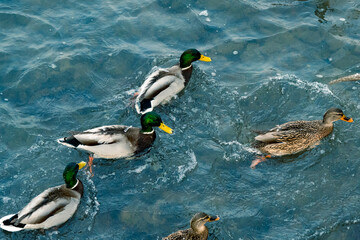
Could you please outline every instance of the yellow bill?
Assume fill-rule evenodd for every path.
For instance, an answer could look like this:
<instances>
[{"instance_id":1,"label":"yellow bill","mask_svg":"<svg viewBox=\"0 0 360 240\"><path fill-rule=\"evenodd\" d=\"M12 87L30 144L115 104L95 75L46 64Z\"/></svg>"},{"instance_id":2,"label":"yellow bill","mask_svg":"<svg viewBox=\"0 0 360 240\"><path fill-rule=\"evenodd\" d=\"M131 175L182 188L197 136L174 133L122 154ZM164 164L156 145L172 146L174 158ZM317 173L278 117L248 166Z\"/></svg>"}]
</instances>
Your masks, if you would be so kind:
<instances>
[{"instance_id":1,"label":"yellow bill","mask_svg":"<svg viewBox=\"0 0 360 240\"><path fill-rule=\"evenodd\" d=\"M167 126L163 123L161 123L159 127L159 128L169 134L172 134L173 132L173 130L169 127Z\"/></svg>"},{"instance_id":2,"label":"yellow bill","mask_svg":"<svg viewBox=\"0 0 360 240\"><path fill-rule=\"evenodd\" d=\"M79 170L85 166L86 164L87 163L83 161L79 163L78 162Z\"/></svg>"},{"instance_id":3,"label":"yellow bill","mask_svg":"<svg viewBox=\"0 0 360 240\"><path fill-rule=\"evenodd\" d=\"M201 61L210 62L211 62L211 58L203 55L202 54L199 60Z\"/></svg>"},{"instance_id":4,"label":"yellow bill","mask_svg":"<svg viewBox=\"0 0 360 240\"><path fill-rule=\"evenodd\" d=\"M347 122L351 122L349 123L353 122L353 119L351 118L349 118L344 115L343 115L341 119L339 119Z\"/></svg>"}]
</instances>

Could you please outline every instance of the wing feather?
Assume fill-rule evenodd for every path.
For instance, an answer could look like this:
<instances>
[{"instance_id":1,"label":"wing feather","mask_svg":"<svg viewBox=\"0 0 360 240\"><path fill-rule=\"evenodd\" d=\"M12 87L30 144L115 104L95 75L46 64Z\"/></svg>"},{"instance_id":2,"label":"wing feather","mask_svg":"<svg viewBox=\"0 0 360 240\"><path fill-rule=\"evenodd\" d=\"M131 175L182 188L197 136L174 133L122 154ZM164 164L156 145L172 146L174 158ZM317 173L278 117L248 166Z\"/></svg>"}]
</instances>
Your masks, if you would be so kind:
<instances>
[{"instance_id":1,"label":"wing feather","mask_svg":"<svg viewBox=\"0 0 360 240\"><path fill-rule=\"evenodd\" d=\"M177 65L176 65L168 69L160 69L151 74L145 81L140 88L139 96L136 98L136 102L135 106L138 113L144 113L150 111L155 107L160 104L166 103L178 93L185 87L185 80L181 72L181 68Z\"/></svg>"},{"instance_id":2,"label":"wing feather","mask_svg":"<svg viewBox=\"0 0 360 240\"><path fill-rule=\"evenodd\" d=\"M109 125L87 130L83 132L74 135L74 136L82 145L91 146L103 144L110 144L116 142L120 142L128 140L124 134L130 127L121 125Z\"/></svg>"},{"instance_id":3,"label":"wing feather","mask_svg":"<svg viewBox=\"0 0 360 240\"><path fill-rule=\"evenodd\" d=\"M255 140L266 143L271 143L290 142L299 140L299 138L307 138L315 133L314 129L315 130L312 125L315 121L292 121L294 122L289 122L275 127L266 132L255 137Z\"/></svg>"},{"instance_id":4,"label":"wing feather","mask_svg":"<svg viewBox=\"0 0 360 240\"><path fill-rule=\"evenodd\" d=\"M18 214L17 223L26 224L39 224L45 221L50 217L60 212L74 199L80 199L80 194L79 194L72 190L66 188L62 185L56 187L50 188L46 190L30 201L30 203L23 208Z\"/></svg>"}]
</instances>

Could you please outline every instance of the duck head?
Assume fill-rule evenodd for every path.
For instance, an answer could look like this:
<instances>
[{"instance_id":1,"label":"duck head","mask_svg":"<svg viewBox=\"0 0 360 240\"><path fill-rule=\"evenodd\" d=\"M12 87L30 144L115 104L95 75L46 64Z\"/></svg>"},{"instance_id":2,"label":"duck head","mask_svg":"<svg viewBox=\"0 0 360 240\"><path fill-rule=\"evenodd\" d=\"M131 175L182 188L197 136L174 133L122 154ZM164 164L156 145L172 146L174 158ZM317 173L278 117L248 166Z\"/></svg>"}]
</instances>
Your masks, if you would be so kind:
<instances>
[{"instance_id":1,"label":"duck head","mask_svg":"<svg viewBox=\"0 0 360 240\"><path fill-rule=\"evenodd\" d=\"M200 233L204 231L206 229L205 224L208 222L218 221L221 218L217 216L216 217L212 216L209 215L203 212L199 212L194 215L190 222L191 227L195 232Z\"/></svg>"},{"instance_id":2,"label":"duck head","mask_svg":"<svg viewBox=\"0 0 360 240\"><path fill-rule=\"evenodd\" d=\"M180 66L181 68L185 68L190 66L192 62L199 60L201 61L210 62L211 60L212 59L201 54L198 50L194 49L189 49L185 51L184 51L180 58Z\"/></svg>"},{"instance_id":3,"label":"duck head","mask_svg":"<svg viewBox=\"0 0 360 240\"><path fill-rule=\"evenodd\" d=\"M77 179L76 177L79 169L83 168L86 164L87 163L83 162L77 163L74 162L70 163L66 166L64 171L63 173L63 177L67 188L72 188L76 185L77 181Z\"/></svg>"},{"instance_id":4,"label":"duck head","mask_svg":"<svg viewBox=\"0 0 360 240\"><path fill-rule=\"evenodd\" d=\"M331 124L335 121L342 120L348 122L353 122L353 119L351 118L346 117L341 109L337 108L330 108L324 115L323 119L323 123L326 124Z\"/></svg>"},{"instance_id":5,"label":"duck head","mask_svg":"<svg viewBox=\"0 0 360 240\"><path fill-rule=\"evenodd\" d=\"M173 133L172 129L164 124L160 116L154 112L149 112L141 116L141 119L142 131L146 133L147 132L151 132L153 131L153 127L159 127L159 128L167 133L171 134Z\"/></svg>"}]
</instances>

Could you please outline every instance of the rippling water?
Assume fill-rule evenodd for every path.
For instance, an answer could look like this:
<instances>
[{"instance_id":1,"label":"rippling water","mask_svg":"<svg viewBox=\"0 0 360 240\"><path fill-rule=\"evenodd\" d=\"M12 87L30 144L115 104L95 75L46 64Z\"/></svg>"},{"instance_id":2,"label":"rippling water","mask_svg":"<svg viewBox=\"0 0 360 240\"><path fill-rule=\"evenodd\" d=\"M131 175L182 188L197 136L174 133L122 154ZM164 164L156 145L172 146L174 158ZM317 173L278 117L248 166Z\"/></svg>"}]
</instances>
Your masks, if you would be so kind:
<instances>
[{"instance_id":1,"label":"rippling water","mask_svg":"<svg viewBox=\"0 0 360 240\"><path fill-rule=\"evenodd\" d=\"M132 1L55 1L33 0L12 1L4 0L0 2L0 145L1 159L0 216L18 211L32 198L48 187L62 184L62 171L68 162L85 160L88 155L57 144L55 140L73 130L82 130L106 124L122 124L140 126L139 118L129 100L153 67L167 67L177 62L180 55L185 49L196 48L214 60L210 63L196 62L192 78L186 90L171 103L156 110L167 125L176 130L173 136L158 131L158 138L150 152L136 159L111 161L95 160L95 176L91 179L82 171L79 177L83 180L86 191L80 206L74 217L57 230L10 233L0 231L0 239L159 239L179 229L187 228L193 214L199 211L220 215L221 220L207 225L210 230L209 239L360 239L359 136L359 81L328 86L328 81L360 71L360 46L359 42L360 2L353 0L320 0L298 1L292 0L186 1L154 0ZM315 148L293 157L270 159L253 170L248 167L257 154L251 147L255 129L263 130L288 121L300 119L320 119L329 107L341 107L347 116L354 117L354 123L337 122L333 133Z\"/></svg>"}]
</instances>

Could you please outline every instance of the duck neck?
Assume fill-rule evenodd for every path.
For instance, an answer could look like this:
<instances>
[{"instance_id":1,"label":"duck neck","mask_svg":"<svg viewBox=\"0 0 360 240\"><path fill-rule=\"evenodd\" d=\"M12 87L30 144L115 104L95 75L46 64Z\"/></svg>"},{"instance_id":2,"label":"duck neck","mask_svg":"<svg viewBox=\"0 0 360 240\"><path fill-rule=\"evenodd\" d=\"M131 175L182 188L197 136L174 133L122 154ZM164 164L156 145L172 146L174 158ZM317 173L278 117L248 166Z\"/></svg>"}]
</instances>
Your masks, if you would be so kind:
<instances>
[{"instance_id":1,"label":"duck neck","mask_svg":"<svg viewBox=\"0 0 360 240\"><path fill-rule=\"evenodd\" d=\"M192 66L191 62L192 64L192 59L190 58L186 58L182 56L180 59L180 66L182 70L185 70L191 67Z\"/></svg>"},{"instance_id":2,"label":"duck neck","mask_svg":"<svg viewBox=\"0 0 360 240\"><path fill-rule=\"evenodd\" d=\"M182 76L184 77L185 81L185 85L186 87L191 77L192 73L192 66L191 64L189 68L186 68L186 70L182 69Z\"/></svg>"},{"instance_id":3,"label":"duck neck","mask_svg":"<svg viewBox=\"0 0 360 240\"><path fill-rule=\"evenodd\" d=\"M142 125L142 130L141 131L145 134L150 134L154 132L153 128L151 127L153 126L146 125Z\"/></svg>"},{"instance_id":4,"label":"duck neck","mask_svg":"<svg viewBox=\"0 0 360 240\"><path fill-rule=\"evenodd\" d=\"M185 67L181 67L181 69L183 72L188 70L192 68L192 64L188 65L190 66Z\"/></svg>"},{"instance_id":5,"label":"duck neck","mask_svg":"<svg viewBox=\"0 0 360 240\"><path fill-rule=\"evenodd\" d=\"M191 228L197 233L202 233L207 230L207 228L204 223L194 222L195 223L191 223Z\"/></svg>"},{"instance_id":6,"label":"duck neck","mask_svg":"<svg viewBox=\"0 0 360 240\"><path fill-rule=\"evenodd\" d=\"M329 119L324 117L322 122L324 126L333 126L333 121L329 120Z\"/></svg>"},{"instance_id":7,"label":"duck neck","mask_svg":"<svg viewBox=\"0 0 360 240\"><path fill-rule=\"evenodd\" d=\"M71 189L75 187L76 187L77 183L78 185L78 181L75 175L74 177L70 178L65 178L65 181L66 187Z\"/></svg>"}]
</instances>

